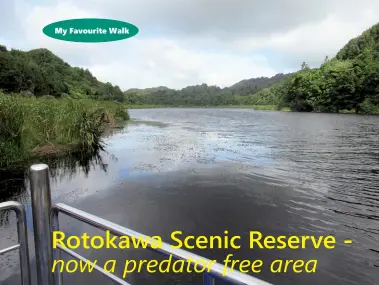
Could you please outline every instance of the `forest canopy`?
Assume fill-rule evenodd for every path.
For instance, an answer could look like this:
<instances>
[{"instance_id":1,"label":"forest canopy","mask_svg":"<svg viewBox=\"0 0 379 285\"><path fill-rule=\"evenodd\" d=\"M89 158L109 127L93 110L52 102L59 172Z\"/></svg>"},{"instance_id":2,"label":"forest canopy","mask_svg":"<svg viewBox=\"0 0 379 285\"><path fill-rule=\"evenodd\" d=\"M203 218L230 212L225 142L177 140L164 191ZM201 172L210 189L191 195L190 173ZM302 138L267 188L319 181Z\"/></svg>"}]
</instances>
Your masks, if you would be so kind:
<instances>
[{"instance_id":1,"label":"forest canopy","mask_svg":"<svg viewBox=\"0 0 379 285\"><path fill-rule=\"evenodd\" d=\"M28 96L34 96L38 97L48 95L58 97L67 95L73 98L85 98L107 100L124 101L124 95L120 88L109 83L102 83L95 78L88 69L84 69L76 67L72 67L47 49L36 49L26 52L18 50L9 50L4 46L0 46L0 89L7 93L21 93Z\"/></svg>"},{"instance_id":2,"label":"forest canopy","mask_svg":"<svg viewBox=\"0 0 379 285\"><path fill-rule=\"evenodd\" d=\"M266 77L254 78L241 81L229 87L223 88L216 86L210 86L204 83L200 85L188 86L180 90L170 89L166 87L162 87L142 89L130 89L124 92L126 100L129 104L149 104L156 105L179 106L208 106L231 105L260 104L265 105L276 104L276 98L271 98L271 96L266 96L265 90L275 84L282 82L287 78L289 78L290 74L278 74L270 78ZM259 98L256 97L255 94L259 94Z\"/></svg>"}]
</instances>

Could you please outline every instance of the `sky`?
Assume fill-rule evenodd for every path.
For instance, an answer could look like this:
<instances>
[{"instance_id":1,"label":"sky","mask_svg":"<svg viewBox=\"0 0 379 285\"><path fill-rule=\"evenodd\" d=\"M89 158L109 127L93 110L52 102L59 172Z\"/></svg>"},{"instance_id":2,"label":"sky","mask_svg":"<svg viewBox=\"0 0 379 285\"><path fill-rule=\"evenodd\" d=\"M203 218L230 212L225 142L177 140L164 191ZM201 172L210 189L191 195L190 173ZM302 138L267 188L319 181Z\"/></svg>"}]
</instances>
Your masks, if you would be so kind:
<instances>
[{"instance_id":1,"label":"sky","mask_svg":"<svg viewBox=\"0 0 379 285\"><path fill-rule=\"evenodd\" d=\"M357 36L379 21L379 1L375 0L191 0L18 0L1 0L0 5L0 43L10 48L26 50L43 47L49 49L71 65L87 68L101 81L108 81L124 90L131 88L144 88L162 86L178 89L188 86L205 83L222 87L229 86L243 79L265 76L296 71L305 60L311 67L318 67L324 60L326 56L332 57L352 38ZM68 19L94 17L114 19L131 23L139 28L139 32L135 37L120 41L105 43L77 43L60 41L45 36L42 32L43 27L53 22Z\"/></svg>"}]
</instances>

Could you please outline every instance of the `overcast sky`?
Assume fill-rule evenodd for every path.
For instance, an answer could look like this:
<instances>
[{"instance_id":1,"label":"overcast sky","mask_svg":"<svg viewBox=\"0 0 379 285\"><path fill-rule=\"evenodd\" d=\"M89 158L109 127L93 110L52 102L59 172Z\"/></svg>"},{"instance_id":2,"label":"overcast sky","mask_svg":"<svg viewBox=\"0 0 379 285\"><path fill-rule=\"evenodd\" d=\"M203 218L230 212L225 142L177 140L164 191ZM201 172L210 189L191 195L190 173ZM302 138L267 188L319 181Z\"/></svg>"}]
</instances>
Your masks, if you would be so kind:
<instances>
[{"instance_id":1,"label":"overcast sky","mask_svg":"<svg viewBox=\"0 0 379 285\"><path fill-rule=\"evenodd\" d=\"M51 50L71 65L87 68L100 80L119 85L123 89L162 86L177 88L204 83L224 87L248 78L273 75L281 72L285 73L298 69L304 60L313 67L319 66L326 56L332 57L350 39L360 34L379 20L379 0L184 0L0 0L0 43L9 47L26 50L43 47ZM116 19L132 23L140 29L139 34L133 38L115 42L94 44L65 42L49 38L42 33L43 26L56 21L84 17L95 17Z\"/></svg>"}]
</instances>

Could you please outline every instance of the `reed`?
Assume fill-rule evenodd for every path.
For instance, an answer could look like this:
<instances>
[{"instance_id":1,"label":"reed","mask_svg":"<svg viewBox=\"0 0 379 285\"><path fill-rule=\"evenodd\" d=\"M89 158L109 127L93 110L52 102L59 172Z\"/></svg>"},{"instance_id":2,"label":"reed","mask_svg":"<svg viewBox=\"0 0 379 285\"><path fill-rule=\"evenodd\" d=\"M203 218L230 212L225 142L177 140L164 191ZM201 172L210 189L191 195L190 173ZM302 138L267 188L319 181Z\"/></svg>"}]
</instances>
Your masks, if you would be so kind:
<instances>
[{"instance_id":1,"label":"reed","mask_svg":"<svg viewBox=\"0 0 379 285\"><path fill-rule=\"evenodd\" d=\"M65 97L61 99L49 98L24 97L17 94L6 95L0 92L0 168L8 168L12 166L23 162L27 159L35 156L75 151L92 151L102 146L102 134L108 129L116 125L117 122L129 119L129 115L122 104L114 102L108 102L85 99L78 100Z\"/></svg>"}]
</instances>

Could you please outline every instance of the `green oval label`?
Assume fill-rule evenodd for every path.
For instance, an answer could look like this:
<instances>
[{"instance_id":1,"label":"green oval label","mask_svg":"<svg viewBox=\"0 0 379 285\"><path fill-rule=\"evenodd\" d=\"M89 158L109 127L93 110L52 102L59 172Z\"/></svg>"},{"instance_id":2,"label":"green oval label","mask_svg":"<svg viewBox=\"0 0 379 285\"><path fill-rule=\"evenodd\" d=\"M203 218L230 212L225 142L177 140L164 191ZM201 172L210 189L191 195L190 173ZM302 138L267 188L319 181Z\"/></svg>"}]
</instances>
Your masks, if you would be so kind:
<instances>
[{"instance_id":1,"label":"green oval label","mask_svg":"<svg viewBox=\"0 0 379 285\"><path fill-rule=\"evenodd\" d=\"M81 19L72 19L51 23L43 28L43 33L48 36L55 39L74 42L86 42L90 43L99 42L106 42L122 40L135 36L140 31L137 27L129 23L117 20L93 18L83 18Z\"/></svg>"}]
</instances>

